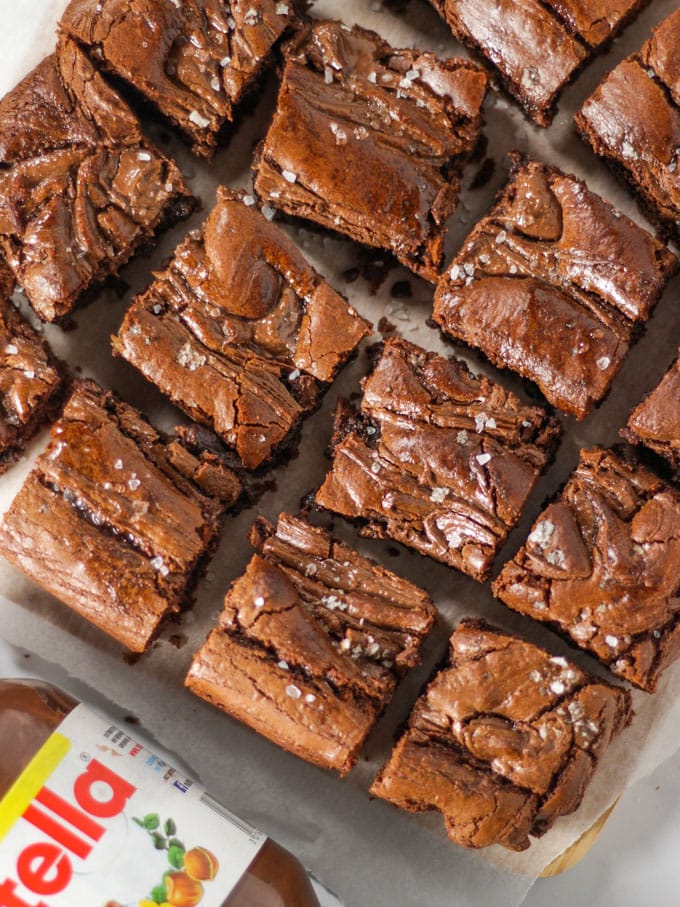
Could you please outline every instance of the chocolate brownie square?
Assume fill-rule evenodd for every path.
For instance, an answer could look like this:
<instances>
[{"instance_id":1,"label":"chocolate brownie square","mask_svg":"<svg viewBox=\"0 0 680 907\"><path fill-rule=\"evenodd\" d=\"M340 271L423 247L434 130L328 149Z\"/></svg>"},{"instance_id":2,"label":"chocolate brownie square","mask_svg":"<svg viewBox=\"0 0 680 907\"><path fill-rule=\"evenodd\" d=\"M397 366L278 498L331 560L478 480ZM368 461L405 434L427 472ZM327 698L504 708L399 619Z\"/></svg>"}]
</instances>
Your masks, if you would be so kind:
<instances>
[{"instance_id":1,"label":"chocolate brownie square","mask_svg":"<svg viewBox=\"0 0 680 907\"><path fill-rule=\"evenodd\" d=\"M641 329L679 262L652 236L591 191L579 179L519 154L512 154L510 179L488 216L477 224L437 286L433 318L444 333L478 348L495 365L513 370L536 383L549 402L581 420L604 398L634 338Z\"/></svg>"},{"instance_id":2,"label":"chocolate brownie square","mask_svg":"<svg viewBox=\"0 0 680 907\"><path fill-rule=\"evenodd\" d=\"M663 670L680 655L680 494L643 467L613 451L596 448L582 451L579 465L557 499L538 517L525 544L492 585L494 593L510 608L549 624L577 646L595 655L615 674L652 693Z\"/></svg>"},{"instance_id":3,"label":"chocolate brownie square","mask_svg":"<svg viewBox=\"0 0 680 907\"><path fill-rule=\"evenodd\" d=\"M9 300L0 292L0 473L5 472L20 455L26 444L39 428L48 421L56 408L64 380L63 368L53 355L48 345L29 325Z\"/></svg>"},{"instance_id":4,"label":"chocolate brownie square","mask_svg":"<svg viewBox=\"0 0 680 907\"><path fill-rule=\"evenodd\" d=\"M402 263L430 281L437 278L442 260L445 223L456 207L461 169L478 142L482 125L481 108L487 88L487 77L479 67L463 59L442 60L417 50L393 49L378 34L332 22L317 22L285 50L286 64L274 119L257 158L255 189L268 205L287 214L303 217L369 246L390 250Z\"/></svg>"},{"instance_id":5,"label":"chocolate brownie square","mask_svg":"<svg viewBox=\"0 0 680 907\"><path fill-rule=\"evenodd\" d=\"M266 464L298 430L302 419L318 406L322 395L371 326L312 269L288 237L254 208L254 198L219 189L217 204L202 229L189 234L145 293L135 299L113 344L114 353L129 361L194 420L209 427L235 453L248 470Z\"/></svg>"},{"instance_id":6,"label":"chocolate brownie square","mask_svg":"<svg viewBox=\"0 0 680 907\"><path fill-rule=\"evenodd\" d=\"M626 427L621 433L630 443L644 445L669 462L676 478L680 481L680 356L676 360L657 386L631 413Z\"/></svg>"},{"instance_id":7,"label":"chocolate brownie square","mask_svg":"<svg viewBox=\"0 0 680 907\"><path fill-rule=\"evenodd\" d=\"M282 513L276 529L263 518L255 522L250 539L258 552L228 592L219 622L195 657L185 683L192 691L296 755L322 767L346 774L355 764L364 741L392 695L398 679L419 661L420 646L433 625L436 611L425 592L303 520Z\"/></svg>"},{"instance_id":8,"label":"chocolate brownie square","mask_svg":"<svg viewBox=\"0 0 680 907\"><path fill-rule=\"evenodd\" d=\"M180 444L161 435L133 408L91 381L78 381L60 419L53 427L49 447L39 458L0 525L0 554L46 590L134 652L145 651L163 619L185 607L200 571L217 544L221 513L240 496L240 482L213 454L194 455Z\"/></svg>"},{"instance_id":9,"label":"chocolate brownie square","mask_svg":"<svg viewBox=\"0 0 680 907\"><path fill-rule=\"evenodd\" d=\"M531 118L540 126L548 126L552 120L558 97L584 64L599 50L646 4L647 0L601 0L585 3L581 0L429 0L449 26L457 39L474 50L493 66L506 90L517 100Z\"/></svg>"},{"instance_id":10,"label":"chocolate brownie square","mask_svg":"<svg viewBox=\"0 0 680 907\"><path fill-rule=\"evenodd\" d=\"M539 407L522 405L517 397L486 378L473 376L463 362L428 352L402 339L388 339L372 373L364 382L360 413L351 412L346 404L340 407L333 444L333 465L315 498L316 504L358 523L360 534L368 537L393 539L482 580L487 577L496 553L517 521L537 478L551 458L559 433L558 423Z\"/></svg>"},{"instance_id":11,"label":"chocolate brownie square","mask_svg":"<svg viewBox=\"0 0 680 907\"><path fill-rule=\"evenodd\" d=\"M371 792L409 811L439 810L444 816L449 837L455 843L476 848L499 844L516 851L530 846L529 835L542 836L559 816L575 812L610 740L632 719L630 693L589 675L573 663L478 620L463 619L450 639L450 663L436 676L415 705L406 730L372 786Z\"/></svg>"},{"instance_id":12,"label":"chocolate brownie square","mask_svg":"<svg viewBox=\"0 0 680 907\"><path fill-rule=\"evenodd\" d=\"M604 158L615 173L621 176L632 186L650 219L657 224L666 236L680 240L680 57L680 9L662 22L639 51L626 58L607 75L575 116L577 129L596 154Z\"/></svg>"},{"instance_id":13,"label":"chocolate brownie square","mask_svg":"<svg viewBox=\"0 0 680 907\"><path fill-rule=\"evenodd\" d=\"M177 167L143 138L138 121L118 95L103 81L81 50L71 41L62 39L56 50L0 101L0 250L39 317L49 322L68 314L83 295L118 270L139 248L147 244L158 229L190 213L193 201Z\"/></svg>"},{"instance_id":14,"label":"chocolate brownie square","mask_svg":"<svg viewBox=\"0 0 680 907\"><path fill-rule=\"evenodd\" d=\"M273 49L282 36L297 23L296 7L299 0L261 0L256 4L243 0L228 3L219 0L72 0L61 19L60 30L84 48L96 66L127 83L184 132L198 155L211 156L217 147L220 130L233 120L236 107L257 84L262 72L271 61Z\"/></svg>"}]
</instances>

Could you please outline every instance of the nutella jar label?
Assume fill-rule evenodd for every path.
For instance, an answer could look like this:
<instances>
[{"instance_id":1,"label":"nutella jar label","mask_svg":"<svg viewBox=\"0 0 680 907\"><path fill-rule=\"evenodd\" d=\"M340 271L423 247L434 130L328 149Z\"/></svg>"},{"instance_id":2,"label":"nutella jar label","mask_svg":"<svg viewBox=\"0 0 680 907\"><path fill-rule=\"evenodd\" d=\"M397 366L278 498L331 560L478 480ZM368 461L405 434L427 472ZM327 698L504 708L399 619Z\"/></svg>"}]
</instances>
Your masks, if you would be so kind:
<instances>
[{"instance_id":1,"label":"nutella jar label","mask_svg":"<svg viewBox=\"0 0 680 907\"><path fill-rule=\"evenodd\" d=\"M232 815L195 782L106 719L79 705L52 735L0 803L0 907L221 907L264 843L265 837Z\"/></svg>"}]
</instances>

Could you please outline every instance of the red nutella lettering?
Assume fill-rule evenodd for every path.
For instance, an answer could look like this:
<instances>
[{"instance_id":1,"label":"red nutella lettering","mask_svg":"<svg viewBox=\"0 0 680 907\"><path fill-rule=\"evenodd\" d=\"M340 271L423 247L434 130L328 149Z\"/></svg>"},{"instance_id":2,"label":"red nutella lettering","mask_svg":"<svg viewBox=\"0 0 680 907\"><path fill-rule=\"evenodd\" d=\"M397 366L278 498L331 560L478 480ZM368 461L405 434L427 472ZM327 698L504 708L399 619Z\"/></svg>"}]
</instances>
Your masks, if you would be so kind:
<instances>
[{"instance_id":1,"label":"red nutella lettering","mask_svg":"<svg viewBox=\"0 0 680 907\"><path fill-rule=\"evenodd\" d=\"M74 787L74 795L81 808L91 815L100 818L111 818L121 813L129 799L135 791L135 787L122 779L95 759L91 759L85 772L76 781ZM104 786L111 792L106 800L101 800L93 796L92 791L94 785Z\"/></svg>"},{"instance_id":2,"label":"red nutella lettering","mask_svg":"<svg viewBox=\"0 0 680 907\"><path fill-rule=\"evenodd\" d=\"M47 842L40 842L26 848L20 855L17 864L17 873L22 884L31 891L41 895L52 895L64 890L70 882L72 877L72 869L69 859L58 846Z\"/></svg>"},{"instance_id":3,"label":"red nutella lettering","mask_svg":"<svg viewBox=\"0 0 680 907\"><path fill-rule=\"evenodd\" d=\"M47 788L42 788L22 817L51 840L34 842L24 848L17 860L16 872L20 882L33 895L56 895L66 890L74 875L69 853L86 861L94 846L104 835L105 827L94 819L112 819L122 812L136 788L93 758L83 773L74 782L73 793L77 806L68 802ZM29 902L16 894L17 882L7 878L0 886L0 907L49 907L44 901Z\"/></svg>"},{"instance_id":4,"label":"red nutella lettering","mask_svg":"<svg viewBox=\"0 0 680 907\"><path fill-rule=\"evenodd\" d=\"M7 880L0 885L0 907L48 907L43 901L31 904L23 899L14 894L16 887L16 882Z\"/></svg>"}]
</instances>

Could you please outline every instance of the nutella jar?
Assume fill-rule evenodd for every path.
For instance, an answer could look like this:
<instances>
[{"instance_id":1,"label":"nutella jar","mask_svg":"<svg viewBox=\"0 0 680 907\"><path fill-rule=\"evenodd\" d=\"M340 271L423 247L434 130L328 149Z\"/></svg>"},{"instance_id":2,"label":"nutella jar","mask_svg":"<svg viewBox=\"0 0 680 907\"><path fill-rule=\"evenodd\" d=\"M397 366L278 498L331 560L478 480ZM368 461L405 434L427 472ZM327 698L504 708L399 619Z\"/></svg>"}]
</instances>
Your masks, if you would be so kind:
<instances>
[{"instance_id":1,"label":"nutella jar","mask_svg":"<svg viewBox=\"0 0 680 907\"><path fill-rule=\"evenodd\" d=\"M109 720L81 705L57 688L38 681L0 680L0 907L174 907L320 907L302 866L290 853L232 815L195 782Z\"/></svg>"}]
</instances>

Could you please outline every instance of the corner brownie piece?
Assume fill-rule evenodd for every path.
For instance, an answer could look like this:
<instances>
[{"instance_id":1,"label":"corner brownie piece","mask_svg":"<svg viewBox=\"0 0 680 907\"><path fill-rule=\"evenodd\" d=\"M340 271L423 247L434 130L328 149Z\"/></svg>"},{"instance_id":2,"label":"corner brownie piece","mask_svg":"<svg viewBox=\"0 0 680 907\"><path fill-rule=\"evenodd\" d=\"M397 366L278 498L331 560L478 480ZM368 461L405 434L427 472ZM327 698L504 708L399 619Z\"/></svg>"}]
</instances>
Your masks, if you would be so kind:
<instances>
[{"instance_id":1,"label":"corner brownie piece","mask_svg":"<svg viewBox=\"0 0 680 907\"><path fill-rule=\"evenodd\" d=\"M57 399L62 388L64 376L61 366L53 355L48 345L29 325L0 289L0 473L4 473L19 456L26 444L43 423L49 420L52 407L56 407Z\"/></svg>"},{"instance_id":2,"label":"corner brownie piece","mask_svg":"<svg viewBox=\"0 0 680 907\"><path fill-rule=\"evenodd\" d=\"M480 349L496 366L508 368L535 382L549 402L582 420L606 395L635 335L640 331L679 262L656 239L591 191L579 179L520 154L512 154L510 179L490 213L474 229L447 271L442 275L435 294L434 319L444 333Z\"/></svg>"},{"instance_id":3,"label":"corner brownie piece","mask_svg":"<svg viewBox=\"0 0 680 907\"><path fill-rule=\"evenodd\" d=\"M626 428L620 432L630 443L643 445L663 457L670 463L676 478L680 480L680 357L678 357L656 388L631 412Z\"/></svg>"},{"instance_id":4,"label":"corner brownie piece","mask_svg":"<svg viewBox=\"0 0 680 907\"><path fill-rule=\"evenodd\" d=\"M575 812L610 740L628 724L632 715L630 693L584 673L575 664L478 620L463 619L450 639L450 662L429 685L413 709L407 729L371 788L371 792L411 812L438 809L444 816L449 837L455 843L477 848L498 844L517 851L529 847L529 835L543 835L559 816Z\"/></svg>"},{"instance_id":5,"label":"corner brownie piece","mask_svg":"<svg viewBox=\"0 0 680 907\"><path fill-rule=\"evenodd\" d=\"M637 194L647 215L669 236L680 242L680 69L680 9L662 22L639 51L626 58L607 75L575 116L577 129L596 154L604 158L615 173L625 179Z\"/></svg>"},{"instance_id":6,"label":"corner brownie piece","mask_svg":"<svg viewBox=\"0 0 680 907\"><path fill-rule=\"evenodd\" d=\"M253 526L250 539L258 552L228 592L220 621L194 659L185 683L192 691L296 755L322 767L346 774L355 765L361 746L393 693L397 680L419 661L420 645L433 626L436 612L426 593L303 520L282 513L276 529L261 517Z\"/></svg>"},{"instance_id":7,"label":"corner brownie piece","mask_svg":"<svg viewBox=\"0 0 680 907\"><path fill-rule=\"evenodd\" d=\"M680 494L645 468L610 450L596 448L581 452L580 463L560 495L536 521L526 543L493 583L493 592L510 608L549 624L581 648L595 655L615 674L652 693L663 670L680 655Z\"/></svg>"},{"instance_id":8,"label":"corner brownie piece","mask_svg":"<svg viewBox=\"0 0 680 907\"><path fill-rule=\"evenodd\" d=\"M322 394L371 327L313 270L290 240L254 208L254 199L220 188L216 205L202 229L189 234L145 293L135 299L112 346L115 353L131 363L192 418L213 430L236 453L245 467L252 470L268 462L299 427L301 420L318 406Z\"/></svg>"},{"instance_id":9,"label":"corner brownie piece","mask_svg":"<svg viewBox=\"0 0 680 907\"><path fill-rule=\"evenodd\" d=\"M189 213L193 202L177 167L143 138L138 121L120 98L95 71L85 55L73 42L62 38L57 49L0 102L0 249L38 316L49 322L68 314L83 295L114 273L160 228Z\"/></svg>"},{"instance_id":10,"label":"corner brownie piece","mask_svg":"<svg viewBox=\"0 0 680 907\"><path fill-rule=\"evenodd\" d=\"M393 539L482 580L488 576L495 554L518 519L538 476L550 460L559 435L559 424L538 407L522 405L517 397L486 378L473 376L463 362L431 353L399 338L388 339L372 372L364 382L360 414L350 412L346 404L340 407L333 445L333 466L315 497L316 504L358 522L362 536Z\"/></svg>"},{"instance_id":11,"label":"corner brownie piece","mask_svg":"<svg viewBox=\"0 0 680 907\"><path fill-rule=\"evenodd\" d=\"M270 61L274 47L284 33L296 23L298 0L260 0L256 3L215 0L153 0L72 0L62 18L59 29L86 49L95 64L132 86L186 134L198 155L211 156L216 148L219 134L225 124L233 120L235 108L256 84L261 72Z\"/></svg>"},{"instance_id":12,"label":"corner brownie piece","mask_svg":"<svg viewBox=\"0 0 680 907\"><path fill-rule=\"evenodd\" d=\"M458 40L475 50L494 67L504 87L520 104L528 115L540 126L548 126L552 120L557 99L582 66L599 50L645 5L648 0L598 0L594 2L579 0L429 0L445 20Z\"/></svg>"},{"instance_id":13,"label":"corner brownie piece","mask_svg":"<svg viewBox=\"0 0 680 907\"><path fill-rule=\"evenodd\" d=\"M240 482L213 454L196 455L157 432L136 410L90 380L77 382L60 420L54 425L49 446L39 458L0 525L0 554L50 593L134 652L145 651L164 618L185 606L196 579L218 541L221 513L240 496Z\"/></svg>"},{"instance_id":14,"label":"corner brownie piece","mask_svg":"<svg viewBox=\"0 0 680 907\"><path fill-rule=\"evenodd\" d=\"M430 54L408 49L394 50L376 33L334 22L318 22L285 49L286 64L274 119L257 158L255 190L269 205L290 215L303 217L370 246L387 249L401 262L428 280L436 280L442 261L445 223L456 207L461 169L478 142L482 125L481 108L487 88L487 77L479 67L463 59L440 60Z\"/></svg>"}]
</instances>

